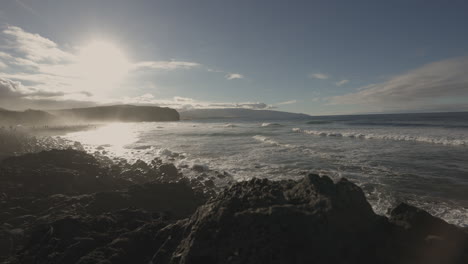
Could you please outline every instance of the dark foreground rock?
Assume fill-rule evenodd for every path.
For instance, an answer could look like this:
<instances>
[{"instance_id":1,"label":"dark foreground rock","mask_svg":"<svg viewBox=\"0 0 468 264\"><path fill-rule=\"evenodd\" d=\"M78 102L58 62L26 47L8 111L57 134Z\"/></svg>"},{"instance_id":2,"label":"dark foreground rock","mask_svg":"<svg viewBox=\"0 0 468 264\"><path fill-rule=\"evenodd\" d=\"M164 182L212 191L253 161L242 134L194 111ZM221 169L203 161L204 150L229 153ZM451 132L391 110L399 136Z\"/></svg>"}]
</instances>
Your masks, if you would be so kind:
<instances>
[{"instance_id":1,"label":"dark foreground rock","mask_svg":"<svg viewBox=\"0 0 468 264\"><path fill-rule=\"evenodd\" d=\"M297 182L289 181L273 182L266 180L254 180L237 184L199 208L190 219L169 226L159 232L158 236L169 238L153 257L153 263L468 263L468 236L462 230L409 205L402 204L393 211L390 219L374 214L363 193L360 188L344 179L334 184L329 178L310 174L303 181Z\"/></svg>"},{"instance_id":2,"label":"dark foreground rock","mask_svg":"<svg viewBox=\"0 0 468 264\"><path fill-rule=\"evenodd\" d=\"M150 164L140 162L127 166L117 165L104 168L93 159L76 152L70 152L65 155L77 155L68 161L57 156L54 166L73 171L78 179L97 174L107 179L106 184L110 188L93 192L83 191L74 184L69 187L73 190L67 194L39 195L31 191L21 196L2 193L0 207L0 262L11 263L194 263L406 263L468 263L468 236L465 231L410 205L401 204L392 210L389 218L375 214L359 187L345 179L335 182L327 177L309 175L300 181L273 181L256 179L235 184L206 201L206 193L197 189L201 185L184 178L175 167L157 160ZM11 160L3 165L12 168L26 161ZM37 160L37 169L48 163L46 160ZM121 188L112 180L126 181ZM49 178L36 174L37 180ZM86 170L80 170L81 162L85 164ZM52 189L56 192L70 189ZM32 162L30 156L26 162ZM34 163L28 163L32 169Z\"/></svg>"}]
</instances>

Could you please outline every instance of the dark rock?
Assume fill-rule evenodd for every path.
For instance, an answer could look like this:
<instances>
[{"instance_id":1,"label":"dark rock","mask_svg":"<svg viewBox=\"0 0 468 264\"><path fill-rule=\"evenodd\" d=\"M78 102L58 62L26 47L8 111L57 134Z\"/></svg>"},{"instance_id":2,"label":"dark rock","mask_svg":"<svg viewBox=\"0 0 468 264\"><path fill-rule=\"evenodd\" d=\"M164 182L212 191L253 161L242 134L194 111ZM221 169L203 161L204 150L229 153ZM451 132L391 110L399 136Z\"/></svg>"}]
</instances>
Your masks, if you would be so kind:
<instances>
[{"instance_id":1,"label":"dark rock","mask_svg":"<svg viewBox=\"0 0 468 264\"><path fill-rule=\"evenodd\" d=\"M192 166L192 170L196 171L197 172L204 172L206 170L205 166L197 164L196 164Z\"/></svg>"},{"instance_id":2,"label":"dark rock","mask_svg":"<svg viewBox=\"0 0 468 264\"><path fill-rule=\"evenodd\" d=\"M210 188L214 188L215 186L214 182L212 181L214 180L209 179L208 181L207 179L204 183L205 186Z\"/></svg>"},{"instance_id":3,"label":"dark rock","mask_svg":"<svg viewBox=\"0 0 468 264\"><path fill-rule=\"evenodd\" d=\"M362 192L357 186L344 180L335 184L328 178L311 175L300 182L287 181L275 182L257 179L236 184L198 209L188 222L181 222L177 228L186 230L179 242L164 244L155 255L153 262L157 260L167 260L167 263L360 263L377 259L372 250L380 239L375 230L380 226L383 219L373 213Z\"/></svg>"},{"instance_id":4,"label":"dark rock","mask_svg":"<svg viewBox=\"0 0 468 264\"><path fill-rule=\"evenodd\" d=\"M422 210L404 203L402 203L391 211L390 218L390 222L397 226L392 230L391 237L391 242L396 256L406 256L413 263L468 263L468 233L464 230L449 224L442 220L432 216L428 213Z\"/></svg>"},{"instance_id":5,"label":"dark rock","mask_svg":"<svg viewBox=\"0 0 468 264\"><path fill-rule=\"evenodd\" d=\"M45 194L66 193L71 194L84 193L88 193L116 188L119 183L108 174L108 171L101 167L97 160L93 156L83 152L70 149L65 150L54 150L8 158L1 162L0 167L0 181L3 192L11 196L24 195L27 193L34 194ZM17 192L20 186L21 191Z\"/></svg>"},{"instance_id":6,"label":"dark rock","mask_svg":"<svg viewBox=\"0 0 468 264\"><path fill-rule=\"evenodd\" d=\"M375 214L359 187L345 179L334 182L329 178L311 174L300 181L272 181L260 179L237 183L216 195L214 180L226 181L206 175L198 179L184 177L173 164L167 164L156 158L150 165L140 160L131 165L126 162L99 159L80 151L65 150L44 152L7 159L0 164L0 242L0 262L13 263L201 263L396 263L468 263L467 232L410 205L401 204L392 211L389 219ZM213 175L231 176L213 171Z\"/></svg>"},{"instance_id":7,"label":"dark rock","mask_svg":"<svg viewBox=\"0 0 468 264\"><path fill-rule=\"evenodd\" d=\"M174 165L175 164L168 163L167 164L163 164L158 167L158 169L162 176L164 180L169 181L177 181L180 177L179 173L177 169Z\"/></svg>"},{"instance_id":8,"label":"dark rock","mask_svg":"<svg viewBox=\"0 0 468 264\"><path fill-rule=\"evenodd\" d=\"M190 219L170 225L158 232L157 238L164 241L153 257L153 263L422 263L467 263L466 234L457 228L437 219L422 211L415 211L409 207L396 208L390 222L386 217L376 215L367 201L361 189L349 181L342 179L335 183L327 177L308 175L301 182L289 181L272 182L258 179L237 183L200 207ZM431 248L449 249L447 251L430 252ZM415 226L415 231L408 231L408 226ZM419 243L432 245L420 247ZM423 257L437 255L433 258Z\"/></svg>"}]
</instances>

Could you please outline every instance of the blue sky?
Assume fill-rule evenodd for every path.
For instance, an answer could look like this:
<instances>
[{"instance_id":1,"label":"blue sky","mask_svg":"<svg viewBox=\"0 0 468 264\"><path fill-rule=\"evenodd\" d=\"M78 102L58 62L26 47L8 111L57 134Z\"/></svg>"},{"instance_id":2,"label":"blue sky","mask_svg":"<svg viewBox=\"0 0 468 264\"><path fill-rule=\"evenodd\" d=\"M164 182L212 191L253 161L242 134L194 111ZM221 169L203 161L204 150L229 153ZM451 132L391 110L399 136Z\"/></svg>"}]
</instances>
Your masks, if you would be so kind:
<instances>
[{"instance_id":1,"label":"blue sky","mask_svg":"<svg viewBox=\"0 0 468 264\"><path fill-rule=\"evenodd\" d=\"M0 4L0 78L0 108L54 108L71 105L76 106L100 103L129 103L156 104L180 109L189 108L238 107L279 110L312 114L331 114L435 111L468 111L468 1L258 1L248 0L224 1L206 0L125 1L3 0ZM93 68L93 74L85 73L68 78L71 71L85 71ZM125 57L126 65L115 69L119 56ZM126 75L118 80L107 80L124 70ZM87 50L92 58L83 64L83 55ZM68 66L72 64L90 66L85 69ZM102 62L108 58L108 66ZM80 78L88 81L77 82Z\"/></svg>"}]
</instances>

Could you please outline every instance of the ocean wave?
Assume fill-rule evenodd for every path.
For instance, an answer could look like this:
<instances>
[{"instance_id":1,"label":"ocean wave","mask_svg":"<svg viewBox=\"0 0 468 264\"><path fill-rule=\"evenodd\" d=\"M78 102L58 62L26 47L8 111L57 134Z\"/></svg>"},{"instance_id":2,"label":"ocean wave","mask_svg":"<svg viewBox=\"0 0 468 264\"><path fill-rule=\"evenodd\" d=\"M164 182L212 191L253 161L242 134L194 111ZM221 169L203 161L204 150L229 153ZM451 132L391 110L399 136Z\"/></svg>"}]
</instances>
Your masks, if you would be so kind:
<instances>
[{"instance_id":1,"label":"ocean wave","mask_svg":"<svg viewBox=\"0 0 468 264\"><path fill-rule=\"evenodd\" d=\"M238 127L236 125L229 123L228 123L224 125L224 127L233 128L234 127Z\"/></svg>"},{"instance_id":2,"label":"ocean wave","mask_svg":"<svg viewBox=\"0 0 468 264\"><path fill-rule=\"evenodd\" d=\"M254 139L258 141L266 143L277 146L281 145L281 144L274 140L270 138L264 136L258 135L256 135L252 137Z\"/></svg>"},{"instance_id":3,"label":"ocean wave","mask_svg":"<svg viewBox=\"0 0 468 264\"><path fill-rule=\"evenodd\" d=\"M175 153L172 151L166 148L162 148L164 149L159 149L157 152L158 155L161 156L173 156Z\"/></svg>"},{"instance_id":4,"label":"ocean wave","mask_svg":"<svg viewBox=\"0 0 468 264\"><path fill-rule=\"evenodd\" d=\"M324 124L328 124L333 123L333 121L319 120L310 120L312 121L308 121L307 124L316 125Z\"/></svg>"},{"instance_id":5,"label":"ocean wave","mask_svg":"<svg viewBox=\"0 0 468 264\"><path fill-rule=\"evenodd\" d=\"M284 126L278 123L262 123L263 124L260 126L264 127L279 127Z\"/></svg>"},{"instance_id":6,"label":"ocean wave","mask_svg":"<svg viewBox=\"0 0 468 264\"><path fill-rule=\"evenodd\" d=\"M437 138L428 136L417 136L401 134L386 134L370 133L348 132L323 131L315 130L305 130L298 128L293 128L291 131L305 134L326 137L342 137L362 139L376 139L383 140L406 141L421 142L426 143L447 145L454 146L468 146L468 139Z\"/></svg>"},{"instance_id":7,"label":"ocean wave","mask_svg":"<svg viewBox=\"0 0 468 264\"><path fill-rule=\"evenodd\" d=\"M419 123L409 122L411 123L405 122L351 122L347 124L349 125L356 126L379 126L400 127L432 127L453 128L468 128L468 125L464 124L457 124L435 123Z\"/></svg>"}]
</instances>

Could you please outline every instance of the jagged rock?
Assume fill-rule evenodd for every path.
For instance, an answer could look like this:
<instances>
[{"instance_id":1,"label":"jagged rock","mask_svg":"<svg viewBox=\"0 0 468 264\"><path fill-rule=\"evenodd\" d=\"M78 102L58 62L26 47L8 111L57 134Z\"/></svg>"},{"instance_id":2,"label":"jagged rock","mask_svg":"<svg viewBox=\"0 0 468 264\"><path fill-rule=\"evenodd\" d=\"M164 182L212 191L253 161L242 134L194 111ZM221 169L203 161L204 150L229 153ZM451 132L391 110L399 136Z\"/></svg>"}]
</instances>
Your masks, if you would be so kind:
<instances>
[{"instance_id":1,"label":"jagged rock","mask_svg":"<svg viewBox=\"0 0 468 264\"><path fill-rule=\"evenodd\" d=\"M72 197L57 195L40 200L37 205L49 203L45 211L36 212L37 216L31 222L15 222L14 225L23 225L27 229L25 237L19 242L12 244L10 235L0 241L0 245L8 245L8 249L0 251L0 262L2 257L18 250L20 245L25 245L14 258L10 258L9 263L94 263L99 258L111 260L111 263L127 263L142 260L149 261L156 250L160 245L154 239L154 235L171 221L190 216L198 206L204 203L203 197L197 196L189 186L183 183L149 183L141 185L133 185L128 190L110 191ZM32 210L24 209L28 214ZM0 230L0 234L6 233Z\"/></svg>"},{"instance_id":2,"label":"jagged rock","mask_svg":"<svg viewBox=\"0 0 468 264\"><path fill-rule=\"evenodd\" d=\"M172 226L186 230L178 243L167 243L155 254L153 263L359 263L376 259L372 249L379 240L377 229L385 222L383 218L374 214L363 193L357 186L343 179L335 184L329 178L310 175L300 182L288 181L274 182L256 179L251 181L238 183L222 193L197 210L188 222L181 222L181 226Z\"/></svg>"},{"instance_id":3,"label":"jagged rock","mask_svg":"<svg viewBox=\"0 0 468 264\"><path fill-rule=\"evenodd\" d=\"M0 167L0 181L4 183L2 187L4 192L10 195L23 195L26 193L37 194L76 193L88 193L116 188L121 183L109 175L107 170L103 169L94 157L83 152L69 149L67 150L54 150L37 153L28 154L21 156L8 158L1 162Z\"/></svg>"},{"instance_id":4,"label":"jagged rock","mask_svg":"<svg viewBox=\"0 0 468 264\"><path fill-rule=\"evenodd\" d=\"M284 181L274 182L256 179L236 184L199 208L191 218L168 226L158 232L157 239L165 241L153 256L152 263L350 263L466 263L467 251L458 251L455 259L452 251L436 251L442 255L435 259L416 257L433 255L430 248L412 244L416 235L416 242L420 243L420 234L431 234L440 235L440 232L431 232L432 228L444 226L442 234L451 234L440 239L430 238L431 244L439 243L438 248L460 249L466 247L465 233L425 213L414 213L414 210L397 208L390 221L385 217L376 215L367 201L361 189L354 184L342 179L335 183L327 177L308 175L301 181ZM421 231L408 231L406 225L420 225ZM448 242L443 239L453 239ZM407 238L409 243L404 243Z\"/></svg>"},{"instance_id":5,"label":"jagged rock","mask_svg":"<svg viewBox=\"0 0 468 264\"><path fill-rule=\"evenodd\" d=\"M126 209L115 212L103 214L98 217L74 216L68 216L58 219L49 221L35 226L31 232L29 241L16 257L9 260L10 263L75 263L79 262L81 258L100 248L111 250L115 248L119 248L118 240L124 240L120 236L131 237L126 233L138 232L139 228L150 223L161 228L166 225L163 219L157 215L152 214L138 209ZM144 246L146 241L139 241L134 245ZM151 233L145 235L149 238Z\"/></svg>"},{"instance_id":6,"label":"jagged rock","mask_svg":"<svg viewBox=\"0 0 468 264\"><path fill-rule=\"evenodd\" d=\"M393 257L406 256L410 261L410 263L468 263L468 233L465 231L438 218L432 216L428 213L422 210L404 203L402 203L392 210L390 216L390 222L396 226L391 233L391 243L393 247L392 251L396 253Z\"/></svg>"},{"instance_id":7,"label":"jagged rock","mask_svg":"<svg viewBox=\"0 0 468 264\"><path fill-rule=\"evenodd\" d=\"M0 164L0 237L0 262L9 263L180 263L382 263L386 264L415 263L468 263L467 232L412 206L401 204L392 211L389 219L375 214L359 187L345 179L334 182L329 178L311 174L300 181L272 181L260 179L237 183L216 195L213 190L215 177L184 178L174 165L155 159L150 165L140 160L134 164L101 160L80 151L63 150L44 152L7 159ZM207 202L206 197L213 197Z\"/></svg>"},{"instance_id":8,"label":"jagged rock","mask_svg":"<svg viewBox=\"0 0 468 264\"><path fill-rule=\"evenodd\" d=\"M160 172L165 180L170 181L174 180L175 181L179 179L180 178L179 173L177 169L173 164L167 163L168 164L163 164L158 167L159 172Z\"/></svg>"},{"instance_id":9,"label":"jagged rock","mask_svg":"<svg viewBox=\"0 0 468 264\"><path fill-rule=\"evenodd\" d=\"M196 171L197 172L204 172L206 170L205 166L197 164L196 164L192 166L192 170Z\"/></svg>"}]
</instances>

